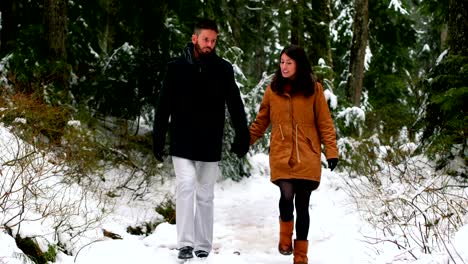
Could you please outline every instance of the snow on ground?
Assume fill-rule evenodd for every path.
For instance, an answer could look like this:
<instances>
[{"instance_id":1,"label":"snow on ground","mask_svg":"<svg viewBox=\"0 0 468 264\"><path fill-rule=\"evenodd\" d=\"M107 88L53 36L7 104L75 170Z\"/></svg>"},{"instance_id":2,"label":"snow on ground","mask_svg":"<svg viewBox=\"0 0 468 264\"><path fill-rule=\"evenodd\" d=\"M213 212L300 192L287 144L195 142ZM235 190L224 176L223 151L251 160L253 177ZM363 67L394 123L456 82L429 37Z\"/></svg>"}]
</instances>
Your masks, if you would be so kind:
<instances>
[{"instance_id":1,"label":"snow on ground","mask_svg":"<svg viewBox=\"0 0 468 264\"><path fill-rule=\"evenodd\" d=\"M253 165L252 176L239 182L228 180L220 180L216 186L215 195L214 247L209 257L205 259L194 259L187 262L193 264L199 263L210 264L292 264L292 256L282 256L277 252L278 230L278 207L279 191L275 185L270 182L268 174L268 156L260 154L249 157ZM115 209L94 228L83 234L78 242L79 246L72 256L61 253L57 256L56 264L101 264L105 263L122 264L174 264L179 263L177 258L175 225L164 223L157 226L153 233L148 236L138 236L127 233L125 228L141 223L154 221L160 217L154 209L166 193L174 193L173 179L162 184L154 184L153 189L140 199L132 199L128 197L115 198L117 202ZM366 242L365 237L374 237L378 234L360 217L354 201L347 192L344 175L324 169L321 186L311 195L310 208L311 223L309 233L309 262L315 264L383 264L392 263L397 255L403 253L390 243L384 246L380 244L378 256L374 245ZM0 264L16 264L23 263L18 256L22 253L16 246L13 238L0 230ZM453 245L458 251L457 263L468 263L468 225L464 225L455 235ZM427 264L434 263L450 263L446 254L436 253L407 263ZM102 228L120 235L123 239L113 240L102 235ZM21 228L39 230L41 222L36 221L29 228L25 222ZM1 126L0 141L8 137L7 132ZM117 180L119 175L118 167L112 172Z\"/></svg>"},{"instance_id":2,"label":"snow on ground","mask_svg":"<svg viewBox=\"0 0 468 264\"><path fill-rule=\"evenodd\" d=\"M188 263L263 264L261 263L279 264L292 262L292 256L282 256L277 251L278 231L278 207L279 191L276 186L271 183L267 175L255 174L238 183L227 180L221 181L216 185L215 202L214 249L208 258L203 260L193 259ZM360 241L363 224L353 208L352 202L340 187L343 182L339 175L324 169L323 181L319 189L312 194L310 208L311 218L309 254L310 263L372 263L372 258L366 244ZM176 236L175 226L163 222L149 237L139 237L122 234L123 240L106 240L90 244L81 250L76 258L76 264L113 263L137 263L141 264L158 263L170 264L177 263ZM261 154L253 157L252 161L256 167L264 167L267 172L268 157ZM72 263L70 258L59 262L65 264ZM116 225L113 232L119 229Z\"/></svg>"}]
</instances>

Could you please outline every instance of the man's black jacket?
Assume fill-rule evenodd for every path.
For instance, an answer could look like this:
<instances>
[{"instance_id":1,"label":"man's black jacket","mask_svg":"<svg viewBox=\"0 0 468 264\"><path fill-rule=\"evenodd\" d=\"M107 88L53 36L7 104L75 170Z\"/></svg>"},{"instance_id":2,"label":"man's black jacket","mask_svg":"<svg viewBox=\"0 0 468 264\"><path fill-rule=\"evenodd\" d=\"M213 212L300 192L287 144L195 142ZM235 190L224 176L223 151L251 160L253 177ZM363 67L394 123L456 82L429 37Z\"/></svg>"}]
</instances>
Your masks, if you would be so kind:
<instances>
[{"instance_id":1,"label":"man's black jacket","mask_svg":"<svg viewBox=\"0 0 468 264\"><path fill-rule=\"evenodd\" d=\"M163 154L167 131L169 131L170 155L193 160L210 162L215 161L220 161L221 157L226 105L235 131L234 144L236 148L248 150L249 142L249 132L243 103L240 96L240 92L235 82L233 68L231 64L213 53L213 54L201 60L195 60L193 56L193 44L189 43L185 48L183 55L172 60L168 63L166 73L156 106L153 134L153 150L157 158Z\"/></svg>"}]
</instances>

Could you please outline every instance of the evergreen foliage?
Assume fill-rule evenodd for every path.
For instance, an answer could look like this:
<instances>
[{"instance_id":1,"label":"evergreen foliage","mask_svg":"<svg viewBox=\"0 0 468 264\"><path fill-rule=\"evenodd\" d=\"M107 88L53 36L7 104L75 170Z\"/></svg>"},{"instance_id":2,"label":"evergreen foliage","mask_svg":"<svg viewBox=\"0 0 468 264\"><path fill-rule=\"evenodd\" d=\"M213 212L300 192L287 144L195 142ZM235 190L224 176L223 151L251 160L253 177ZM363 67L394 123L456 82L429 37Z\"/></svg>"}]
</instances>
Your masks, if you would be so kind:
<instances>
[{"instance_id":1,"label":"evergreen foliage","mask_svg":"<svg viewBox=\"0 0 468 264\"><path fill-rule=\"evenodd\" d=\"M429 95L425 115L419 124L424 126L423 140L429 146L428 150L430 155L437 158L439 168L443 168L452 160L456 157L463 157L466 163L468 159L466 154L467 148L468 120L468 115L466 103L468 99L468 57L460 55L450 55L434 68L431 74L432 78L425 83L426 92Z\"/></svg>"},{"instance_id":2,"label":"evergreen foliage","mask_svg":"<svg viewBox=\"0 0 468 264\"><path fill-rule=\"evenodd\" d=\"M397 136L397 132L403 127L414 122L416 113L412 113L411 102L412 98L408 88L413 85L411 75L415 70L417 61L412 55L416 41L416 32L414 28L414 22L409 12L406 14L388 7L387 4L381 1L369 1L370 36L369 45L372 52L372 60L364 79L364 88L369 91L369 103L374 107L367 120L368 131L384 135L388 138ZM405 6L406 10L409 10L409 6Z\"/></svg>"},{"instance_id":3,"label":"evergreen foliage","mask_svg":"<svg viewBox=\"0 0 468 264\"><path fill-rule=\"evenodd\" d=\"M351 178L364 179L378 190L378 195L386 184L380 176L384 173L398 172L396 176L389 176L393 184L411 183L420 198L435 189L413 183L411 163L416 155L424 155L437 162L437 169L442 169L455 180L468 181L466 170L468 159L467 139L468 127L468 65L466 1L413 0L369 1L369 36L361 104L355 107L348 98L354 6L354 0L172 0L97 0L67 1L66 57L57 59L50 56L45 22L49 15L43 1L0 0L0 121L41 153L52 153L55 161L68 168L63 181L80 184L91 190L106 180L103 171L110 167L128 170L130 176L115 190L106 193L107 197L118 198L119 188L133 191L135 199L144 199L150 183L173 176L172 166L157 163L151 152L151 134L154 107L169 59L180 54L192 35L193 23L197 17L206 16L216 20L220 30L216 48L218 54L233 64L237 83L241 91L249 124L255 119L265 90L278 66L279 54L283 47L295 42L302 45L307 52L318 80L323 84L337 132L340 161L338 170L346 171ZM220 165L222 175L238 182L252 170L247 158L240 159L230 151L234 133L226 113L225 137ZM18 253L17 258L26 263L49 263L54 261L60 246L50 245L47 252L41 252L33 239L18 237L18 245L26 254ZM154 208L168 223L176 221L174 199L169 196ZM270 130L252 147L249 154L269 152ZM127 230L135 234L149 234L157 223L150 223ZM424 228L428 230L437 225L420 210L412 216L424 215ZM418 181L431 182L435 174L417 173ZM384 211L386 233L389 229L389 214ZM444 193L447 187L444 182L440 189ZM452 221L449 214L441 220ZM403 208L396 202L397 211ZM407 227L406 219L400 226Z\"/></svg>"},{"instance_id":4,"label":"evergreen foliage","mask_svg":"<svg viewBox=\"0 0 468 264\"><path fill-rule=\"evenodd\" d=\"M466 113L462 102L466 99L465 57L449 56L436 67L437 57L447 46L448 3L434 0L412 1L369 1L369 59L365 73L361 109L347 108L352 105L346 98L352 36L353 0L325 1L264 0L260 1L241 0L237 1L221 0L133 1L129 0L67 1L67 17L66 60L53 60L48 55L46 32L43 21L48 15L40 1L4 1L1 5L0 82L14 93L29 94L52 106L63 107L71 117L89 116L85 120L95 122L97 117L122 119L151 125L153 108L164 74L166 62L172 57L178 55L192 34L192 24L196 17L203 16L214 18L218 22L220 30L217 53L235 65L237 81L241 90L250 122L254 119L265 88L278 65L278 56L281 49L293 42L303 45L314 66L314 70L326 89L338 97L338 107L331 112L337 119L339 137L367 138L377 134L385 144L398 137L401 129L408 128L410 140L418 143L418 132L425 131L423 139L431 143L431 153L441 154L462 143L462 152L466 145ZM222 166L225 175L245 175L249 164L232 157L227 144L222 155L226 158ZM255 151L268 151L268 135L254 147ZM226 124L226 144L231 142L234 132ZM426 114L416 123L417 119L425 109Z\"/></svg>"}]
</instances>

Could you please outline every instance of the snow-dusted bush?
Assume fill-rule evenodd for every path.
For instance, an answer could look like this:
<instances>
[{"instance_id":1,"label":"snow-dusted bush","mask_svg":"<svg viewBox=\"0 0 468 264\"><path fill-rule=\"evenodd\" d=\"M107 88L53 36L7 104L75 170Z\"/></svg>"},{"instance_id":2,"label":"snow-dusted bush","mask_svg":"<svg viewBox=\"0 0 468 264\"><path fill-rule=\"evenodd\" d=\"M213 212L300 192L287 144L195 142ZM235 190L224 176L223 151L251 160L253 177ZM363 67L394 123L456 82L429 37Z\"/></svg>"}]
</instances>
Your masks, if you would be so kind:
<instances>
[{"instance_id":1,"label":"snow-dusted bush","mask_svg":"<svg viewBox=\"0 0 468 264\"><path fill-rule=\"evenodd\" d=\"M376 234L365 234L367 241L374 246L376 254L380 254L379 248L388 243L395 245L395 250L400 252L391 259L390 263L405 263L423 258L427 254L443 254L444 263L459 263L460 258L452 240L457 231L463 226L467 224L468 206L468 186L458 181L452 176L436 173L435 164L423 156L414 156L406 154L414 148L409 144L402 146L401 152L385 147L376 148L373 154L377 156L373 169L365 172L370 174L354 174L346 181L349 185L349 192L355 200L357 206L363 217L376 228Z\"/></svg>"},{"instance_id":2,"label":"snow-dusted bush","mask_svg":"<svg viewBox=\"0 0 468 264\"><path fill-rule=\"evenodd\" d=\"M220 163L221 170L223 177L232 179L237 181L250 175L251 165L246 158L239 159L236 155L230 152L231 144L235 136L235 134L230 122L230 118L228 113L226 113L226 123L224 137L222 159ZM235 76L239 87L241 91L241 96L243 100L247 117L248 126L255 118L261 103L265 89L271 81L272 75L268 75L264 73L262 78L257 85L250 87L247 84L248 81L238 66L234 63ZM265 137L257 142L254 146L251 147L251 152L267 152L269 139L269 134L266 133ZM229 58L235 62L238 62L242 51L235 48L228 49Z\"/></svg>"},{"instance_id":3,"label":"snow-dusted bush","mask_svg":"<svg viewBox=\"0 0 468 264\"><path fill-rule=\"evenodd\" d=\"M53 153L48 153L29 144L13 134L4 126L0 124L0 146L2 150L0 158L0 170L2 177L0 184L0 206L2 213L0 217L0 225L9 229L13 237L30 238L35 238L43 252L47 252L50 246L62 248L69 252L74 252L78 236L96 226L100 220L112 209L112 203L107 194L107 189L100 180L94 180L90 177L81 178L81 184L76 183L78 176L75 170L71 170L62 159Z\"/></svg>"}]
</instances>

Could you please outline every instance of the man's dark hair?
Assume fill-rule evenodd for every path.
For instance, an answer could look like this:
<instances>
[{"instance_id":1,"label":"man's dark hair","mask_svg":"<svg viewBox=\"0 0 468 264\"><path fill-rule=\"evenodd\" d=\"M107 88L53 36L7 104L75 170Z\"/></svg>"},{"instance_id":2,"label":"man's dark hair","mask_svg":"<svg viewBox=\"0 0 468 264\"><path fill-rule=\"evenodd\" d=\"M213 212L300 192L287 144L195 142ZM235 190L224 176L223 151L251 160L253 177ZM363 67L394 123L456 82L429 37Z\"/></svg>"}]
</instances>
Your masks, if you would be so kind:
<instances>
[{"instance_id":1,"label":"man's dark hair","mask_svg":"<svg viewBox=\"0 0 468 264\"><path fill-rule=\"evenodd\" d=\"M207 29L215 31L217 34L218 32L219 34L217 25L215 21L207 18L200 18L202 19L198 19L194 26L194 34L196 34L198 35L202 29Z\"/></svg>"}]
</instances>

